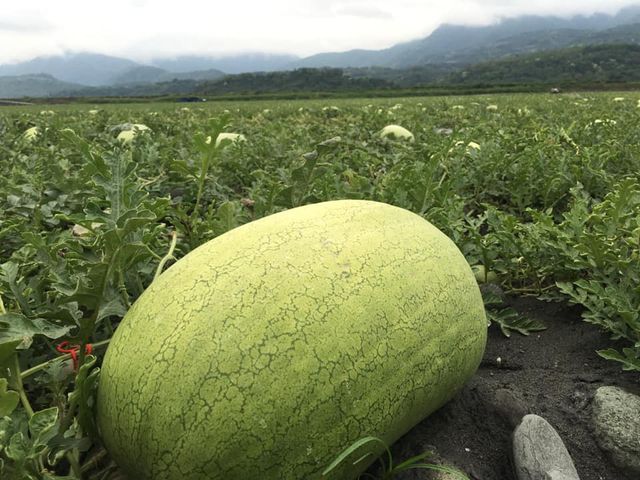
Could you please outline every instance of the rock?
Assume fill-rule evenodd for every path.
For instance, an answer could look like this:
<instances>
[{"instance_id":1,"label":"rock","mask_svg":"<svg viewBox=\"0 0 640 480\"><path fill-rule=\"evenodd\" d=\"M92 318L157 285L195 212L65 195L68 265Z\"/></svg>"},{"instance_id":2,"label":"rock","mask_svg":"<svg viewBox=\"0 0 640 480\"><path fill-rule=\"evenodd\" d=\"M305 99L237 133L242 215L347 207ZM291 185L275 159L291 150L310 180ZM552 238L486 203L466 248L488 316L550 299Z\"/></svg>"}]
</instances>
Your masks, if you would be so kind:
<instances>
[{"instance_id":1,"label":"rock","mask_svg":"<svg viewBox=\"0 0 640 480\"><path fill-rule=\"evenodd\" d=\"M636 475L640 475L640 397L617 387L605 386L597 389L593 402L593 417L596 439L601 449L607 452L614 464L620 468Z\"/></svg>"},{"instance_id":2,"label":"rock","mask_svg":"<svg viewBox=\"0 0 640 480\"><path fill-rule=\"evenodd\" d=\"M515 430L513 436L513 460L515 472L518 480L579 480L578 474L571 458L561 438L554 428L543 418L530 414L524 416L521 422Z\"/></svg>"},{"instance_id":3,"label":"rock","mask_svg":"<svg viewBox=\"0 0 640 480\"><path fill-rule=\"evenodd\" d=\"M575 477L572 477L568 476L563 473L556 470L552 470L552 471L545 474L545 480L571 480Z\"/></svg>"}]
</instances>

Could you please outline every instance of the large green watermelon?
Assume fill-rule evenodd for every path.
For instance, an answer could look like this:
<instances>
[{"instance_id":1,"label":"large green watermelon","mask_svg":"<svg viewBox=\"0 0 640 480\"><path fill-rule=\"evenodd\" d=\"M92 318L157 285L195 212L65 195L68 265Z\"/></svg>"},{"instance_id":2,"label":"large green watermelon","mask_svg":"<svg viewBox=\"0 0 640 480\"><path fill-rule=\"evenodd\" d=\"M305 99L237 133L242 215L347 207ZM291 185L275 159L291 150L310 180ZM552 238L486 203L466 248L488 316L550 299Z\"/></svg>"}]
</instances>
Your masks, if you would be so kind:
<instances>
[{"instance_id":1,"label":"large green watermelon","mask_svg":"<svg viewBox=\"0 0 640 480\"><path fill-rule=\"evenodd\" d=\"M338 453L358 439L373 434L391 443L452 397L478 367L486 342L486 322L482 299L473 274L461 253L445 235L419 216L399 208L375 202L343 200L316 204L285 211L235 229L195 249L160 276L135 303L120 325L105 356L99 389L98 422L107 449L131 480L219 479L224 480L315 480ZM368 465L364 462L338 470L332 478L353 479Z\"/></svg>"}]
</instances>

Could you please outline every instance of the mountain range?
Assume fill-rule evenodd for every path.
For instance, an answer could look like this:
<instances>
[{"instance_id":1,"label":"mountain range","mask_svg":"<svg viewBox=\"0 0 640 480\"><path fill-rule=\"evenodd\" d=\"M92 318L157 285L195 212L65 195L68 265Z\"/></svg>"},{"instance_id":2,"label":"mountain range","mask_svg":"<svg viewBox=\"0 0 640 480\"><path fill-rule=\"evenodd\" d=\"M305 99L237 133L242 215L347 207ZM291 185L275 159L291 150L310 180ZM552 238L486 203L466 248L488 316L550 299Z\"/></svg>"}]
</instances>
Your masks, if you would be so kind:
<instances>
[{"instance_id":1,"label":"mountain range","mask_svg":"<svg viewBox=\"0 0 640 480\"><path fill-rule=\"evenodd\" d=\"M298 57L283 55L257 54L248 54L226 57L186 56L153 60L146 65L128 59L94 53L82 52L55 56L39 57L20 63L0 65L0 77L39 74L48 74L63 82L75 83L87 86L102 86L169 81L175 79L211 79L218 78L226 74L240 73L250 71L269 71L285 69Z\"/></svg>"},{"instance_id":2,"label":"mountain range","mask_svg":"<svg viewBox=\"0 0 640 480\"><path fill-rule=\"evenodd\" d=\"M250 54L222 57L188 55L171 58L157 58L143 64L128 59L93 53L72 53L58 56L40 57L24 62L0 66L0 98L14 98L26 96L52 96L70 92L81 92L83 87L118 87L182 81L216 81L227 75L246 72L290 70L307 67L360 68L375 70L382 68L391 69L432 68L436 71L461 69L481 62L500 60L529 53L589 45L622 44L640 44L640 5L625 8L614 15L598 14L565 18L550 16L523 16L501 20L494 24L481 27L443 24L425 38L399 44L383 50L353 50L345 52L323 53L300 59L292 55Z\"/></svg>"},{"instance_id":3,"label":"mountain range","mask_svg":"<svg viewBox=\"0 0 640 480\"><path fill-rule=\"evenodd\" d=\"M543 50L557 49L580 45L610 43L640 43L640 5L621 9L616 15L597 14L590 16L577 16L565 19L551 16L523 16L503 20L493 25L478 27L443 24L426 38L399 44L384 50L353 50L345 52L317 54L298 61L295 65L301 67L367 67L374 66L396 68L406 68L419 65L441 63L473 63L491 59Z\"/></svg>"}]
</instances>

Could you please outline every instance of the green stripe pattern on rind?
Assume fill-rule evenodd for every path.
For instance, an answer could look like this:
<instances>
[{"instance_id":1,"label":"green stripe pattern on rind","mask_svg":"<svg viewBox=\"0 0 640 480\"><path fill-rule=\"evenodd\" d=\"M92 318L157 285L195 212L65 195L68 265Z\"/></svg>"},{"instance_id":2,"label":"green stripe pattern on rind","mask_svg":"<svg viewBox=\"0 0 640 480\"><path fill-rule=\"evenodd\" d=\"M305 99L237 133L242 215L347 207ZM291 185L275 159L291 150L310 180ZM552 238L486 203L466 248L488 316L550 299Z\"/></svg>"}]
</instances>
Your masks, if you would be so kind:
<instances>
[{"instance_id":1,"label":"green stripe pattern on rind","mask_svg":"<svg viewBox=\"0 0 640 480\"><path fill-rule=\"evenodd\" d=\"M112 456L132 480L224 479L315 480L339 452L362 436L375 435L391 443L453 396L477 369L486 343L486 322L482 300L472 272L461 253L445 235L419 216L399 208L370 201L342 200L295 208L239 227L197 248L166 271L139 298L118 328L104 360L98 397L98 421L104 441ZM354 479L367 462L344 468L329 478Z\"/></svg>"}]
</instances>

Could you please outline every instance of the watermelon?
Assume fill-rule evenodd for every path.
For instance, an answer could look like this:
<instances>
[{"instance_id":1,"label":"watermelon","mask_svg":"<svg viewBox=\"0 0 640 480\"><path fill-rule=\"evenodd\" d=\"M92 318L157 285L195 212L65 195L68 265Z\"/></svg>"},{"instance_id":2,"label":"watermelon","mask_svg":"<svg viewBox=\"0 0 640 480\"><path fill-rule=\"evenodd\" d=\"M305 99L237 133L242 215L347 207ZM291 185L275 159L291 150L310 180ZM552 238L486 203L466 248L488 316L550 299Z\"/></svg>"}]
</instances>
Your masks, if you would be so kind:
<instances>
[{"instance_id":1,"label":"watermelon","mask_svg":"<svg viewBox=\"0 0 640 480\"><path fill-rule=\"evenodd\" d=\"M398 125L386 125L380 132L380 137L388 137L396 139L406 140L411 143L415 141L414 135L410 131L403 127Z\"/></svg>"},{"instance_id":2,"label":"watermelon","mask_svg":"<svg viewBox=\"0 0 640 480\"><path fill-rule=\"evenodd\" d=\"M215 145L218 146L225 140L227 140L233 143L243 142L246 141L246 137L244 135L236 133L232 133L222 132L217 136L216 140Z\"/></svg>"},{"instance_id":3,"label":"watermelon","mask_svg":"<svg viewBox=\"0 0 640 480\"><path fill-rule=\"evenodd\" d=\"M106 448L129 478L145 480L212 479L310 480L321 478L321 473L342 450L363 436L374 435L391 444L424 418L448 401L475 372L485 349L487 324L482 299L472 270L451 240L420 216L393 206L370 201L340 200L305 206L278 213L229 231L192 251L162 274L134 304L117 329L104 359L98 394L97 421ZM348 461L328 478L355 479L374 458L354 465Z\"/></svg>"}]
</instances>

